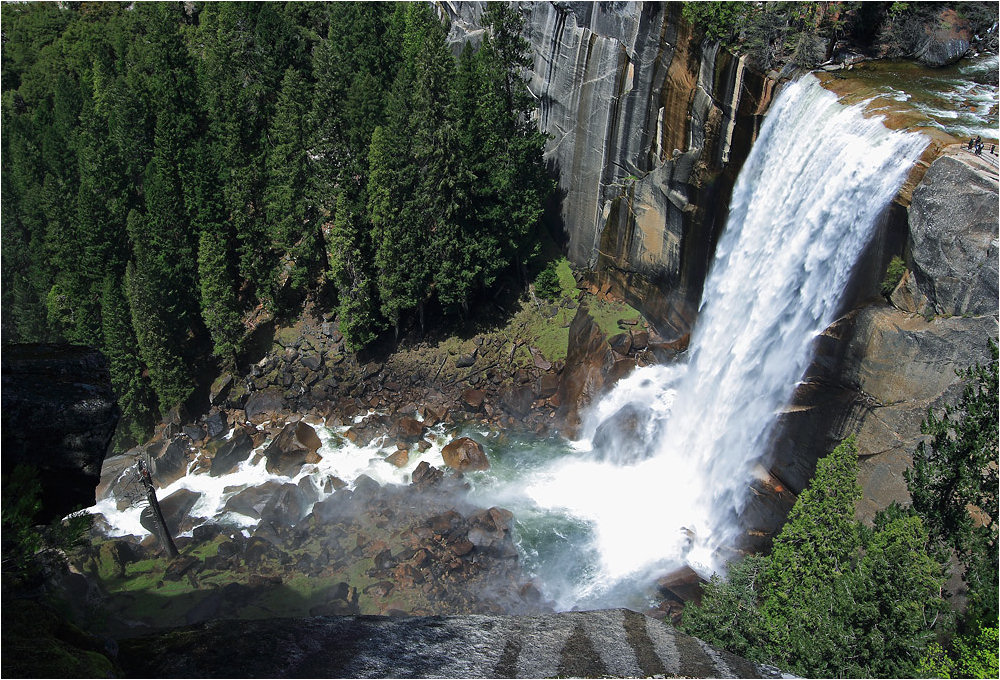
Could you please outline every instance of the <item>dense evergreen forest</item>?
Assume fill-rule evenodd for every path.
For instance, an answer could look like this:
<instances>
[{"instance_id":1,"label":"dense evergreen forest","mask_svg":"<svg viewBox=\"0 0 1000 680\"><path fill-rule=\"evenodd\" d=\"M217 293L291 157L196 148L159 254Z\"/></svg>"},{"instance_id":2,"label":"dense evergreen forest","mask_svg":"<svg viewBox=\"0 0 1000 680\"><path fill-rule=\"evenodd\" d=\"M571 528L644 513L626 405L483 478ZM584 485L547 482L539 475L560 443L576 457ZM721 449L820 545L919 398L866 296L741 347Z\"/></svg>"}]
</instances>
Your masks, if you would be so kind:
<instances>
[{"instance_id":1,"label":"dense evergreen forest","mask_svg":"<svg viewBox=\"0 0 1000 680\"><path fill-rule=\"evenodd\" d=\"M335 310L350 348L362 348L383 332L420 322L429 306L446 315L460 315L506 271L523 274L551 185L541 161L544 138L529 121L533 102L520 75L529 58L519 16L504 4L491 4L483 19L487 32L477 49L467 44L457 60L446 43L447 29L426 3L82 3L4 3L2 96L3 336L6 342L62 340L96 346L108 356L118 397L135 437L142 437L157 417L191 395L198 372L210 357L231 366L258 318L290 312L308 298Z\"/></svg>"}]
</instances>

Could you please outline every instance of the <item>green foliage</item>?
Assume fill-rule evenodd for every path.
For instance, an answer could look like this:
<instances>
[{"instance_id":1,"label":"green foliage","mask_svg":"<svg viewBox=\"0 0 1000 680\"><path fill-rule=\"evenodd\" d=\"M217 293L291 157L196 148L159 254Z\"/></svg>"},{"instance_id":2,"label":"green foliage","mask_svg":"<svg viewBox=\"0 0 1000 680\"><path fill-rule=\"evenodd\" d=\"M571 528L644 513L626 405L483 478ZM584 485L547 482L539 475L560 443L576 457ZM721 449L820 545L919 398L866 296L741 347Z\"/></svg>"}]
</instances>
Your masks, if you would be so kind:
<instances>
[{"instance_id":1,"label":"green foliage","mask_svg":"<svg viewBox=\"0 0 1000 680\"><path fill-rule=\"evenodd\" d=\"M535 290L537 294L546 299L552 301L558 300L562 295L562 290L557 271L557 261L552 261L547 264L538 274L535 280Z\"/></svg>"},{"instance_id":2,"label":"green foliage","mask_svg":"<svg viewBox=\"0 0 1000 680\"><path fill-rule=\"evenodd\" d=\"M920 443L914 457L914 468L905 474L915 511L922 517L934 537L956 553L965 570L964 578L969 588L969 626L995 626L997 622L998 564L998 470L998 353L996 345L991 345L992 361L958 372L964 381L962 393L955 406L946 406L940 416L930 409L920 430L931 439Z\"/></svg>"},{"instance_id":3,"label":"green foliage","mask_svg":"<svg viewBox=\"0 0 1000 680\"><path fill-rule=\"evenodd\" d=\"M178 3L4 3L1 154L3 332L4 341L64 340L95 345L112 356L112 379L133 438L144 436L157 405L166 409L190 395L195 374L217 357L231 363L238 352L247 310L265 305L273 311L290 311L303 297L334 289L341 327L352 348L364 347L389 325L407 324L430 304L450 314L464 314L473 300L535 251L534 235L551 183L540 160L544 139L529 120L534 103L520 74L528 62L519 13L499 4L486 8L484 45L456 62L446 43L446 30L431 7L417 3L206 3L191 7Z\"/></svg>"},{"instance_id":4,"label":"green foliage","mask_svg":"<svg viewBox=\"0 0 1000 680\"><path fill-rule=\"evenodd\" d=\"M949 654L945 648L935 642L930 645L918 665L917 677L934 678L995 678L1000 676L1000 661L998 661L998 648L1000 641L997 627L979 629L973 633L956 637L953 643L953 653Z\"/></svg>"},{"instance_id":5,"label":"green foliage","mask_svg":"<svg viewBox=\"0 0 1000 680\"><path fill-rule=\"evenodd\" d=\"M684 19L691 23L700 27L708 38L729 44L735 39L747 15L744 7L745 3L739 2L684 2L682 12Z\"/></svg>"},{"instance_id":6,"label":"green foliage","mask_svg":"<svg viewBox=\"0 0 1000 680\"><path fill-rule=\"evenodd\" d=\"M42 544L42 537L34 523L35 518L41 507L40 494L41 488L34 469L22 464L15 467L13 471L3 479L2 517L3 567L4 576L19 581L27 576L35 554Z\"/></svg>"},{"instance_id":7,"label":"green foliage","mask_svg":"<svg viewBox=\"0 0 1000 680\"><path fill-rule=\"evenodd\" d=\"M307 116L311 100L308 86L299 70L288 68L283 78L268 138L272 144L267 156L267 186L265 192L266 212L275 254L288 262L288 271L279 271L272 274L273 297L277 297L278 290L286 278L292 289L301 292L305 290L315 277L321 259L316 255L322 253L307 195L309 173Z\"/></svg>"},{"instance_id":8,"label":"green foliage","mask_svg":"<svg viewBox=\"0 0 1000 680\"><path fill-rule=\"evenodd\" d=\"M143 364L136 352L136 341L129 304L120 282L109 274L105 279L102 296L102 323L103 351L109 361L112 384L123 415L123 424L135 442L142 443L153 430L155 410L155 398Z\"/></svg>"},{"instance_id":9,"label":"green foliage","mask_svg":"<svg viewBox=\"0 0 1000 680\"><path fill-rule=\"evenodd\" d=\"M893 256L889 264L884 278L881 284L881 291L883 295L887 297L891 295L903 277L906 272L906 266L904 261L898 256Z\"/></svg>"},{"instance_id":10,"label":"green foliage","mask_svg":"<svg viewBox=\"0 0 1000 680\"><path fill-rule=\"evenodd\" d=\"M205 324L211 335L213 343L213 353L227 364L232 369L243 337L243 329L239 313L234 278L230 270L231 264L225 236L207 229L200 234L198 257L199 278L201 295L201 313Z\"/></svg>"},{"instance_id":11,"label":"green foliage","mask_svg":"<svg viewBox=\"0 0 1000 680\"><path fill-rule=\"evenodd\" d=\"M804 676L907 677L916 672L919 651L925 650L948 619L946 602L940 597L947 572L920 518L894 505L876 516L873 528L867 528L854 518L854 505L860 497L856 446L850 437L818 463L814 479L799 497L769 556L751 556L732 566L727 580L716 575L706 588L702 604L685 608L683 627L688 632L751 659L771 663Z\"/></svg>"},{"instance_id":12,"label":"green foliage","mask_svg":"<svg viewBox=\"0 0 1000 680\"><path fill-rule=\"evenodd\" d=\"M847 37L857 44L869 44L881 25L881 43L890 45L900 42L909 43L920 38L923 30L920 20L910 21L911 11L907 3L817 2L684 2L682 16L701 31L706 38L717 41L732 51L746 56L760 69L770 69L789 63L808 68L814 67L826 59L836 40ZM936 3L915 3L931 7L921 12L941 11ZM901 41L898 35L904 22L907 37Z\"/></svg>"},{"instance_id":13,"label":"green foliage","mask_svg":"<svg viewBox=\"0 0 1000 680\"><path fill-rule=\"evenodd\" d=\"M700 605L689 603L685 605L682 627L687 632L726 650L745 657L759 656L758 647L767 636L767 627L760 610L760 591L763 574L769 563L768 557L761 555L748 555L739 562L731 563L726 578L716 572L703 588L703 598Z\"/></svg>"},{"instance_id":14,"label":"green foliage","mask_svg":"<svg viewBox=\"0 0 1000 680\"><path fill-rule=\"evenodd\" d=\"M955 644L957 655L954 673L955 677L970 678L993 678L1000 677L1000 662L998 662L998 646L1000 646L1000 638L997 627L986 627L979 630L978 635L962 636L956 639Z\"/></svg>"}]
</instances>

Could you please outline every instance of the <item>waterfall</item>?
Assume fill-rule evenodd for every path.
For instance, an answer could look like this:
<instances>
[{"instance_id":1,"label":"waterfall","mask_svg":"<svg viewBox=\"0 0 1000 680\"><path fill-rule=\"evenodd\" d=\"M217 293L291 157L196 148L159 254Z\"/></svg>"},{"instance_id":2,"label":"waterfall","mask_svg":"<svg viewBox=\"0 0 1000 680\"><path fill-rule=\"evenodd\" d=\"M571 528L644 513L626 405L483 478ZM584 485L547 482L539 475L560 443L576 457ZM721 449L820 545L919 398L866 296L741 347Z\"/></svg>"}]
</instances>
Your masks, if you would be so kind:
<instances>
[{"instance_id":1,"label":"waterfall","mask_svg":"<svg viewBox=\"0 0 1000 680\"><path fill-rule=\"evenodd\" d=\"M758 463L766 452L777 413L786 405L811 360L813 339L834 321L842 295L861 252L872 238L877 222L927 143L922 135L887 130L879 119L864 116L864 103L846 108L811 75L785 87L776 99L735 185L728 223L707 278L699 316L685 363L639 369L622 381L588 413L581 449L593 451L562 459L525 482L525 492L537 506L579 517L590 526L596 563L584 580L552 594L562 604L602 604L620 597L625 584L686 563L705 575L724 568L717 551L731 542Z\"/></svg>"}]
</instances>

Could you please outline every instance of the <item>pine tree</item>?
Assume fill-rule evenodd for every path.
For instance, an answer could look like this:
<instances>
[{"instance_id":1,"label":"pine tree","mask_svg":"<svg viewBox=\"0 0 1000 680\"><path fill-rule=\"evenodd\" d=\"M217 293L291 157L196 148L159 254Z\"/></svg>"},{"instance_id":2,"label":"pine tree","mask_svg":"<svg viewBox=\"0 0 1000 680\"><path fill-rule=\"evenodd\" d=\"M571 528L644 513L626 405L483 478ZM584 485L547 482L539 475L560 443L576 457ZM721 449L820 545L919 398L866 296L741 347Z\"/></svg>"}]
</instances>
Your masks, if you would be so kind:
<instances>
[{"instance_id":1,"label":"pine tree","mask_svg":"<svg viewBox=\"0 0 1000 680\"><path fill-rule=\"evenodd\" d=\"M125 421L125 426L136 443L144 442L153 427L155 397L148 380L144 375L144 367L136 351L136 338L132 326L132 319L127 299L119 283L112 274L104 279L102 295L102 320L103 350L109 361L112 384Z\"/></svg>"},{"instance_id":2,"label":"pine tree","mask_svg":"<svg viewBox=\"0 0 1000 680\"><path fill-rule=\"evenodd\" d=\"M213 341L213 354L222 360L228 368L234 368L243 334L231 265L225 235L209 228L200 233L198 258L201 315Z\"/></svg>"},{"instance_id":3,"label":"pine tree","mask_svg":"<svg viewBox=\"0 0 1000 680\"><path fill-rule=\"evenodd\" d=\"M371 226L366 208L367 200L364 186L359 184L354 186L348 185L339 192L336 210L328 238L330 276L337 289L339 327L349 349L358 350L372 342L383 327L379 309L379 296L375 289L375 275L372 268L373 258L373 247L371 237Z\"/></svg>"},{"instance_id":4,"label":"pine tree","mask_svg":"<svg viewBox=\"0 0 1000 680\"><path fill-rule=\"evenodd\" d=\"M212 137L216 146L215 155L219 163L219 176L227 217L233 226L241 280L256 288L257 299L271 303L270 273L274 270L274 252L269 248L264 195L267 183L266 152L266 135L283 75L288 66L302 62L302 37L287 24L287 16L273 3L209 3L201 11L198 28L200 89L204 97Z\"/></svg>"},{"instance_id":5,"label":"pine tree","mask_svg":"<svg viewBox=\"0 0 1000 680\"><path fill-rule=\"evenodd\" d=\"M157 396L161 413L165 413L173 407L187 399L193 388L192 370L186 365L183 355L186 340L185 327L178 319L178 301L172 297L176 283L170 281L169 270L164 271L160 257L154 257L143 248L137 248L137 258L127 265L125 284L139 353L149 370L151 384ZM136 210L129 213L127 229L134 243L148 243L153 237L148 220Z\"/></svg>"},{"instance_id":6,"label":"pine tree","mask_svg":"<svg viewBox=\"0 0 1000 680\"><path fill-rule=\"evenodd\" d=\"M727 580L715 575L705 589L701 605L687 604L682 625L688 632L755 661L766 662L807 677L913 677L922 654L949 621L948 607L941 594L947 575L945 560L934 548L927 529L916 515L895 505L876 515L872 529L855 519L855 504L859 497L857 450L851 437L818 463L814 478L798 498L769 556L750 556L731 567Z\"/></svg>"},{"instance_id":7,"label":"pine tree","mask_svg":"<svg viewBox=\"0 0 1000 680\"><path fill-rule=\"evenodd\" d=\"M267 158L267 186L265 191L266 211L272 242L278 256L286 261L272 277L273 286L280 287L286 277L293 290L303 292L316 276L322 250L315 222L315 213L309 201L308 188L310 173L307 145L308 141L307 116L310 104L309 89L301 74L289 67L283 80L268 138L271 144ZM272 295L277 298L277 287Z\"/></svg>"},{"instance_id":8,"label":"pine tree","mask_svg":"<svg viewBox=\"0 0 1000 680\"><path fill-rule=\"evenodd\" d=\"M432 261L458 230L456 222L462 202L462 171L455 135L450 90L455 65L445 42L445 30L428 6L413 4L406 7L406 25L403 42L403 63L389 98L385 126L375 129L369 159L369 207L372 219L376 269L384 316L399 330L402 314L415 310L423 328L425 307L432 295Z\"/></svg>"},{"instance_id":9,"label":"pine tree","mask_svg":"<svg viewBox=\"0 0 1000 680\"><path fill-rule=\"evenodd\" d=\"M914 456L914 468L905 473L914 508L940 543L954 551L965 568L964 579L969 587L969 626L996 626L998 619L998 513L998 423L1000 419L998 389L998 348L991 343L991 360L985 365L977 365L958 373L963 380L962 392L955 406L946 406L939 416L929 409L920 431L931 437L929 441L920 443Z\"/></svg>"},{"instance_id":10,"label":"pine tree","mask_svg":"<svg viewBox=\"0 0 1000 680\"><path fill-rule=\"evenodd\" d=\"M488 198L481 213L485 228L491 231L501 248L501 257L496 263L498 269L508 263L514 263L524 279L526 275L525 262L536 253L537 243L534 233L540 224L546 200L555 186L544 169L542 157L546 137L535 128L530 115L536 104L521 73L531 65L528 42L520 36L524 18L513 8L503 3L490 3L481 20L487 31L481 49L477 134L488 162L480 180L487 183Z\"/></svg>"}]
</instances>

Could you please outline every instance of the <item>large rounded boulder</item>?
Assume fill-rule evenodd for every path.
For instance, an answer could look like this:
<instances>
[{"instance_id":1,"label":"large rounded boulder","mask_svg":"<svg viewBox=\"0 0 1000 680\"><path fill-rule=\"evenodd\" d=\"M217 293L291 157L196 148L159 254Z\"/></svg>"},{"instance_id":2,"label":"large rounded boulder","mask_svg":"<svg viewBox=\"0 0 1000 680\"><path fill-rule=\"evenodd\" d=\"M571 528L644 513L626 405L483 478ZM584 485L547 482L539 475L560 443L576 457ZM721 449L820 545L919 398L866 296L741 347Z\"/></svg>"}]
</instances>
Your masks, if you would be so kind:
<instances>
[{"instance_id":1,"label":"large rounded boulder","mask_svg":"<svg viewBox=\"0 0 1000 680\"><path fill-rule=\"evenodd\" d=\"M454 469L462 472L470 470L487 470L490 466L489 461L481 444L467 437L462 437L452 441L443 448L442 454L445 464Z\"/></svg>"},{"instance_id":2,"label":"large rounded boulder","mask_svg":"<svg viewBox=\"0 0 1000 680\"><path fill-rule=\"evenodd\" d=\"M313 428L305 422L288 423L264 452L267 459L266 468L271 473L293 476L304 463L308 462L317 452L321 445L321 441Z\"/></svg>"}]
</instances>

